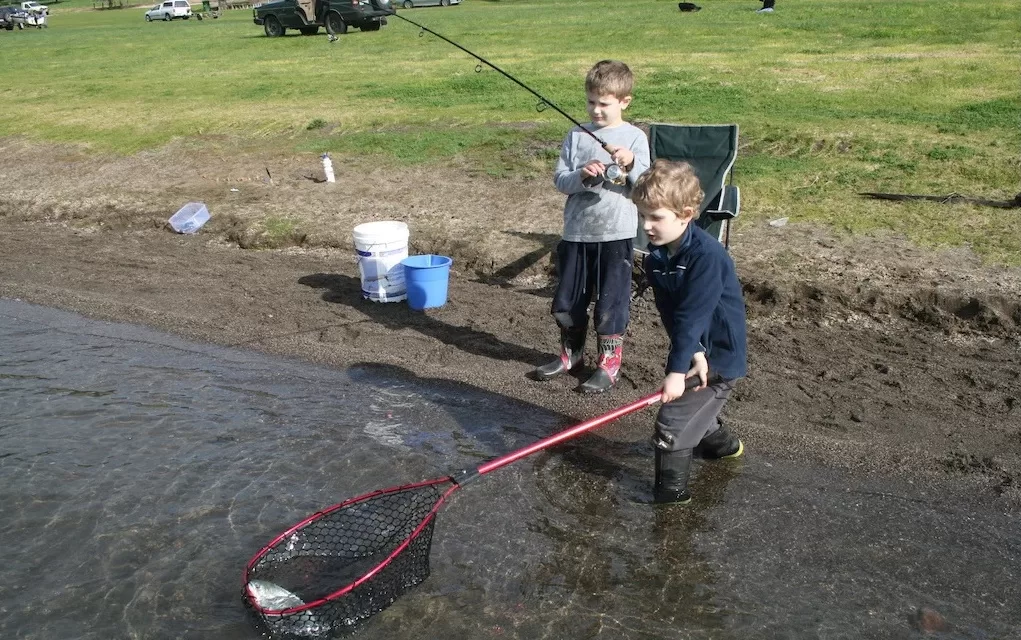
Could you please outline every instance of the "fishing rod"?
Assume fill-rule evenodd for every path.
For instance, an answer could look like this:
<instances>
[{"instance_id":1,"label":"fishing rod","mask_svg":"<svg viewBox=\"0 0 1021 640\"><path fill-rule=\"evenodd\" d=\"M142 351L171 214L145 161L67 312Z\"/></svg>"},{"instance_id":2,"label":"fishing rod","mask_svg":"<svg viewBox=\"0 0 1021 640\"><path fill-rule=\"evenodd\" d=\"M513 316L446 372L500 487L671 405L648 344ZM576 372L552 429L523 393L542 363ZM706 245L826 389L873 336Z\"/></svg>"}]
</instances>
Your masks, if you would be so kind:
<instances>
[{"instance_id":1,"label":"fishing rod","mask_svg":"<svg viewBox=\"0 0 1021 640\"><path fill-rule=\"evenodd\" d=\"M587 129L578 121L551 101L493 63L446 37L422 25L395 12L394 16L418 27L424 32L430 33L466 53L501 74L538 98L540 102L536 105L537 111L542 112L547 105L569 120L592 138L609 154L613 153L610 146L591 131ZM623 175L623 170L615 164L607 166L606 177L612 181L617 182ZM477 65L476 71L481 71L481 65ZM616 166L616 170L611 169Z\"/></svg>"}]
</instances>

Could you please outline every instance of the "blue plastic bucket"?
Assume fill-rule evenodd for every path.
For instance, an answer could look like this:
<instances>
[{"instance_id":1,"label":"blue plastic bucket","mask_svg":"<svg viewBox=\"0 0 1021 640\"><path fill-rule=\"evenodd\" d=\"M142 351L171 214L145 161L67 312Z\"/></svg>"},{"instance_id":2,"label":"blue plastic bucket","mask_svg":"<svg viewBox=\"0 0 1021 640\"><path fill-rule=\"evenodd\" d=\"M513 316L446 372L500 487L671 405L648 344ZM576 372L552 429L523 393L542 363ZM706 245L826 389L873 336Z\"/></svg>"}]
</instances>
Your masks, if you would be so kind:
<instances>
[{"instance_id":1,"label":"blue plastic bucket","mask_svg":"<svg viewBox=\"0 0 1021 640\"><path fill-rule=\"evenodd\" d=\"M407 304L414 310L438 307L446 304L450 266L453 262L450 257L429 254L411 256L400 261L404 268L405 281L407 288Z\"/></svg>"}]
</instances>

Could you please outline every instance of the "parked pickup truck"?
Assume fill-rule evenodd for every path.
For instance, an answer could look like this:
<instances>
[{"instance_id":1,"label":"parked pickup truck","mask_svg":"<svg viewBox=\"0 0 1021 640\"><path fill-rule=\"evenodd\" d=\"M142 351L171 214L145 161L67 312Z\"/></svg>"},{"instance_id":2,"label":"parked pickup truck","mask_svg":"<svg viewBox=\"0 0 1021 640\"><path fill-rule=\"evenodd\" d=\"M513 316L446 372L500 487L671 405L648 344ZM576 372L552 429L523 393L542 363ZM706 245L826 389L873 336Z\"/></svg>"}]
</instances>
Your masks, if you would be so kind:
<instances>
[{"instance_id":1,"label":"parked pickup truck","mask_svg":"<svg viewBox=\"0 0 1021 640\"><path fill-rule=\"evenodd\" d=\"M386 17L395 13L391 0L274 0L257 6L253 10L255 24L263 26L266 36L271 37L283 36L288 28L299 30L304 35L315 35L321 27L325 27L328 33L334 36L345 33L350 25L365 31L375 31L387 23Z\"/></svg>"},{"instance_id":2,"label":"parked pickup truck","mask_svg":"<svg viewBox=\"0 0 1021 640\"><path fill-rule=\"evenodd\" d=\"M20 2L21 9L26 12L48 14L48 6L40 4L34 0Z\"/></svg>"}]
</instances>

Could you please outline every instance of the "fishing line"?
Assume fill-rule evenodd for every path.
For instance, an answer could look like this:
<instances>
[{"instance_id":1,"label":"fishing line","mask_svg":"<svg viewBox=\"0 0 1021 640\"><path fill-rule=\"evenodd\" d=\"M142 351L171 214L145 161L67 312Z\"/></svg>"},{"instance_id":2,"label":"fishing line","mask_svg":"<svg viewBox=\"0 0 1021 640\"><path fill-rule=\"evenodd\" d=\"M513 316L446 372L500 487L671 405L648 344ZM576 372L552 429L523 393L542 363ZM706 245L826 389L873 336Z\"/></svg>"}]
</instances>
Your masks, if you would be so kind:
<instances>
[{"instance_id":1,"label":"fishing line","mask_svg":"<svg viewBox=\"0 0 1021 640\"><path fill-rule=\"evenodd\" d=\"M587 129L578 121L551 101L496 65L461 45L419 23L405 17L395 12L394 16L418 27L424 32L430 33L466 53L496 71L537 97L540 101L536 106L537 111L542 112L547 106L553 109L566 118L595 140L606 151L612 155L611 147L592 132ZM481 72L481 64L475 68L477 72Z\"/></svg>"}]
</instances>

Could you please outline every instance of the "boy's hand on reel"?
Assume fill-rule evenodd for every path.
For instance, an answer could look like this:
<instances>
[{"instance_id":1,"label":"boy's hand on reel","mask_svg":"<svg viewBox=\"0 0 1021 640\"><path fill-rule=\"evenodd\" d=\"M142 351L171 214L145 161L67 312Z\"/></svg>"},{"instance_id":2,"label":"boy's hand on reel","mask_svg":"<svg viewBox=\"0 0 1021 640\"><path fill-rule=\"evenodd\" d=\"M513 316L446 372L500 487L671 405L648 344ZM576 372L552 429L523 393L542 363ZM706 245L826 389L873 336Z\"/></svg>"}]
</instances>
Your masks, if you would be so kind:
<instances>
[{"instance_id":1,"label":"boy's hand on reel","mask_svg":"<svg viewBox=\"0 0 1021 640\"><path fill-rule=\"evenodd\" d=\"M601 178L605 169L605 164L598 160L591 160L581 168L582 175L587 179L591 179L597 177Z\"/></svg>"},{"instance_id":2,"label":"boy's hand on reel","mask_svg":"<svg viewBox=\"0 0 1021 640\"><path fill-rule=\"evenodd\" d=\"M612 159L617 165L626 170L633 165L635 158L634 154L628 147L620 147L612 145L607 145L606 149L610 154Z\"/></svg>"}]
</instances>

